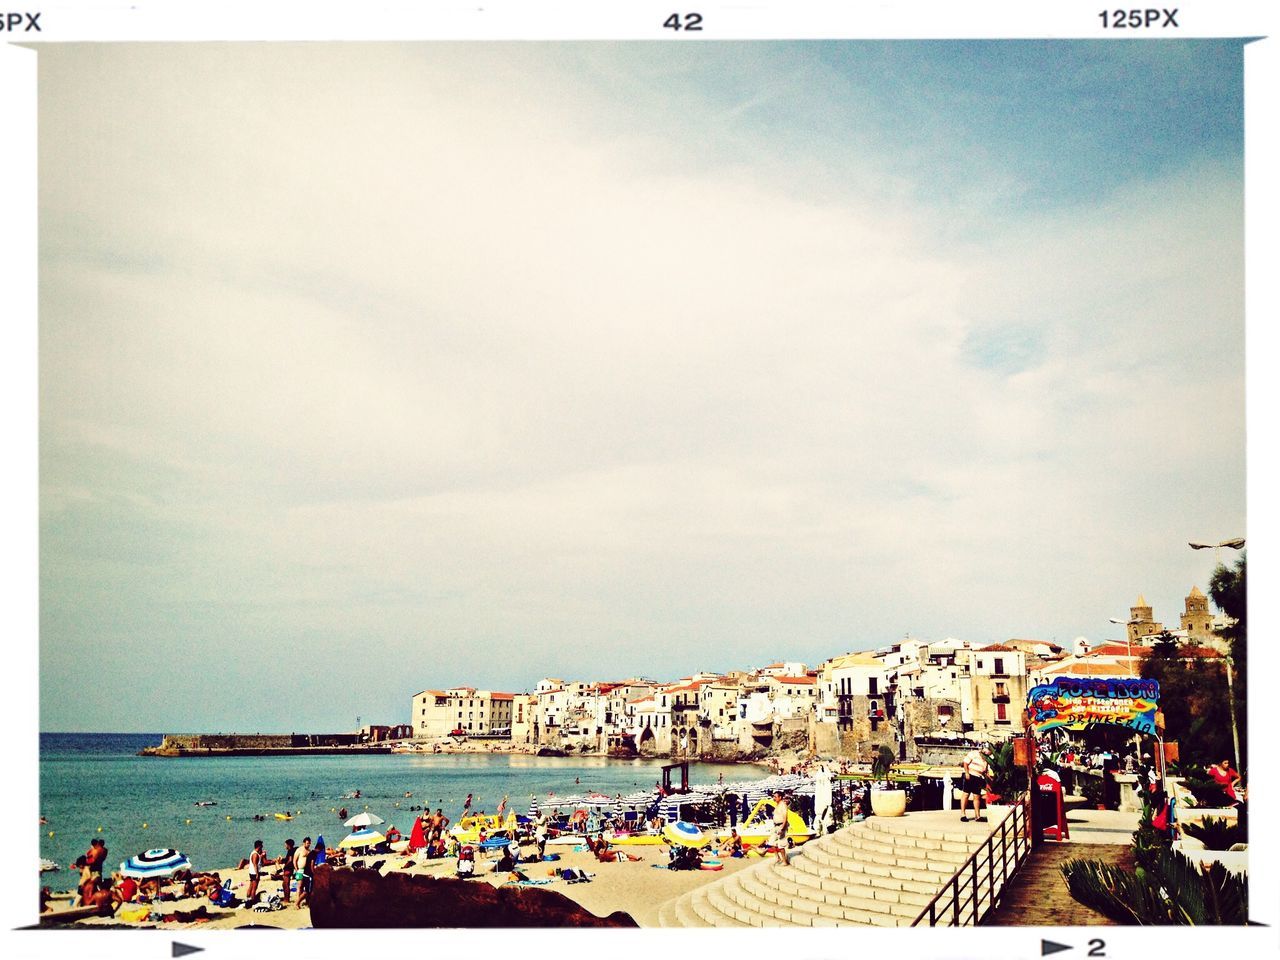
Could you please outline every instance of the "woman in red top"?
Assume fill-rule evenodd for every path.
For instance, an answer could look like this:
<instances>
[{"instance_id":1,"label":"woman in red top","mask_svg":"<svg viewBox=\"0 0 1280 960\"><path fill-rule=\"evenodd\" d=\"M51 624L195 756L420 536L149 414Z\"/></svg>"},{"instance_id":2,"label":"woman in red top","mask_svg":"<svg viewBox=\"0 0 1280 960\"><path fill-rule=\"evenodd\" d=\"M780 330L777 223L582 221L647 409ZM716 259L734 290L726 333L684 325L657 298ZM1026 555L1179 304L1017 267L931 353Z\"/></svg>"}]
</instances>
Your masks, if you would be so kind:
<instances>
[{"instance_id":1,"label":"woman in red top","mask_svg":"<svg viewBox=\"0 0 1280 960\"><path fill-rule=\"evenodd\" d=\"M1222 788L1224 792L1233 803L1239 800L1238 788L1240 783L1240 775L1232 768L1229 760L1225 760L1217 764L1212 765L1207 769L1210 775Z\"/></svg>"}]
</instances>

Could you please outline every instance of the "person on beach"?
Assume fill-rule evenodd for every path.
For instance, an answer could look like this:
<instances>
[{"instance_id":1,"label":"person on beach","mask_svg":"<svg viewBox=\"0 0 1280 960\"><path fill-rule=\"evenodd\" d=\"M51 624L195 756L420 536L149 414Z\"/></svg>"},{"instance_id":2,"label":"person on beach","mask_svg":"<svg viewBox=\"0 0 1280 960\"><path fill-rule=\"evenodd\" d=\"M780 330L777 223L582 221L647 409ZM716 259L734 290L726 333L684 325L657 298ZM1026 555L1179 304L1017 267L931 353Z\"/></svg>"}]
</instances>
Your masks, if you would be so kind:
<instances>
[{"instance_id":1,"label":"person on beach","mask_svg":"<svg viewBox=\"0 0 1280 960\"><path fill-rule=\"evenodd\" d=\"M781 792L775 791L773 798L775 803L772 820L773 826L773 842L778 862L784 865L789 864L789 853L787 845L787 836L790 808L787 801Z\"/></svg>"},{"instance_id":2,"label":"person on beach","mask_svg":"<svg viewBox=\"0 0 1280 960\"><path fill-rule=\"evenodd\" d=\"M84 855L90 872L96 874L100 879L103 873L103 867L107 859L108 851L103 840L95 838L91 843L89 848Z\"/></svg>"},{"instance_id":3,"label":"person on beach","mask_svg":"<svg viewBox=\"0 0 1280 960\"><path fill-rule=\"evenodd\" d=\"M254 842L253 849L248 859L248 867L249 883L245 898L246 902L250 904L256 903L259 885L266 866L270 861L265 852L263 840L259 839Z\"/></svg>"},{"instance_id":4,"label":"person on beach","mask_svg":"<svg viewBox=\"0 0 1280 960\"><path fill-rule=\"evenodd\" d=\"M112 873L112 879L119 898L123 902L131 902L138 896L139 890L138 882L132 877L124 877L117 873Z\"/></svg>"},{"instance_id":5,"label":"person on beach","mask_svg":"<svg viewBox=\"0 0 1280 960\"><path fill-rule=\"evenodd\" d=\"M307 900L311 887L312 872L314 856L311 847L311 837L305 837L300 848L294 852L294 878L298 883L298 893L296 903L296 908L301 909Z\"/></svg>"},{"instance_id":6,"label":"person on beach","mask_svg":"<svg viewBox=\"0 0 1280 960\"><path fill-rule=\"evenodd\" d=\"M291 896L293 861L296 848L294 839L290 838L285 841L283 854L276 862L281 868L279 872L282 885L281 897L282 903L290 903Z\"/></svg>"},{"instance_id":7,"label":"person on beach","mask_svg":"<svg viewBox=\"0 0 1280 960\"><path fill-rule=\"evenodd\" d=\"M967 809L971 800L974 807L974 822L986 822L986 817L982 816L982 799L989 770L988 756L990 747L984 746L980 749L973 749L967 754L962 762L961 796L961 822L968 822Z\"/></svg>"},{"instance_id":8,"label":"person on beach","mask_svg":"<svg viewBox=\"0 0 1280 960\"><path fill-rule=\"evenodd\" d=\"M103 917L113 916L120 902L112 887L112 882L109 877L102 880L86 906L94 907L96 911L96 916Z\"/></svg>"},{"instance_id":9,"label":"person on beach","mask_svg":"<svg viewBox=\"0 0 1280 960\"><path fill-rule=\"evenodd\" d=\"M72 868L79 870L78 893L80 906L87 906L97 888L98 882L98 875L93 873L89 868L86 857L82 855L76 859Z\"/></svg>"},{"instance_id":10,"label":"person on beach","mask_svg":"<svg viewBox=\"0 0 1280 960\"><path fill-rule=\"evenodd\" d=\"M729 856L733 858L741 858L745 855L744 852L742 839L735 829L731 829Z\"/></svg>"}]
</instances>

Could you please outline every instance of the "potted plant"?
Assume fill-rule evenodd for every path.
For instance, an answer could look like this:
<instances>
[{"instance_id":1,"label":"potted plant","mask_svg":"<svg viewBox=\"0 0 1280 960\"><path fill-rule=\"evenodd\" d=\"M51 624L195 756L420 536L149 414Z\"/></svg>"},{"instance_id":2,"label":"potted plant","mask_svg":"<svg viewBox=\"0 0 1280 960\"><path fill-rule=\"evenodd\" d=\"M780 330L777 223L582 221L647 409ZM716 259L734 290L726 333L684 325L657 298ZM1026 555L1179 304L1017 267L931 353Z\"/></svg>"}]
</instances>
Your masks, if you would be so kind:
<instances>
[{"instance_id":1,"label":"potted plant","mask_svg":"<svg viewBox=\"0 0 1280 960\"><path fill-rule=\"evenodd\" d=\"M1081 791L1086 801L1086 805L1101 810L1107 809L1104 800L1104 785L1101 777L1087 776L1080 779Z\"/></svg>"},{"instance_id":2,"label":"potted plant","mask_svg":"<svg viewBox=\"0 0 1280 960\"><path fill-rule=\"evenodd\" d=\"M889 817L901 816L905 813L907 802L907 790L894 787L890 779L894 758L892 750L883 744L878 750L873 762L872 769L873 778L877 781L871 792L871 801L872 811L876 816Z\"/></svg>"}]
</instances>

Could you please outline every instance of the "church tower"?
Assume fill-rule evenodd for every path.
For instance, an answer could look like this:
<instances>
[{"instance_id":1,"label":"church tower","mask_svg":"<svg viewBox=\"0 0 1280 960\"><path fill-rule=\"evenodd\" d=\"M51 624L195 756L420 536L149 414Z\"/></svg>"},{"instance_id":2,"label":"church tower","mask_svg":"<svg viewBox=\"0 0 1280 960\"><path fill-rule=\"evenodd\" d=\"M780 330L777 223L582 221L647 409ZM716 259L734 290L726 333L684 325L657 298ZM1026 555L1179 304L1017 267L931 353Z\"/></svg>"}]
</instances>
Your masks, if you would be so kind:
<instances>
[{"instance_id":1,"label":"church tower","mask_svg":"<svg viewBox=\"0 0 1280 960\"><path fill-rule=\"evenodd\" d=\"M1135 641L1140 638L1158 634L1164 629L1163 624L1153 621L1152 608L1146 601L1144 596L1140 595L1135 606L1130 608L1130 621L1127 626L1129 642Z\"/></svg>"},{"instance_id":2,"label":"church tower","mask_svg":"<svg viewBox=\"0 0 1280 960\"><path fill-rule=\"evenodd\" d=\"M1198 586L1193 586L1185 599L1185 611L1181 616L1181 627L1188 639L1198 643L1211 645L1220 640L1214 632L1214 618L1209 609L1208 599Z\"/></svg>"}]
</instances>

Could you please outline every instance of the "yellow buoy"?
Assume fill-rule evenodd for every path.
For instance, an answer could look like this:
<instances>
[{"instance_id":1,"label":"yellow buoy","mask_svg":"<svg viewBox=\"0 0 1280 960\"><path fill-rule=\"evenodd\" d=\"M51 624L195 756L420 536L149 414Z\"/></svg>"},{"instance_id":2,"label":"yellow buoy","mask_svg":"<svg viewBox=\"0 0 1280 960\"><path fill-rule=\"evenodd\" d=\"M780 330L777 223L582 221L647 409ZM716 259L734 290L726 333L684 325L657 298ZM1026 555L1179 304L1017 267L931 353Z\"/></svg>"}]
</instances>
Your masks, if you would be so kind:
<instances>
[{"instance_id":1,"label":"yellow buoy","mask_svg":"<svg viewBox=\"0 0 1280 960\"><path fill-rule=\"evenodd\" d=\"M99 826L97 829L98 834L99 833L103 832L103 827Z\"/></svg>"},{"instance_id":2,"label":"yellow buoy","mask_svg":"<svg viewBox=\"0 0 1280 960\"><path fill-rule=\"evenodd\" d=\"M143 830L148 828L148 824L144 822L142 825Z\"/></svg>"},{"instance_id":3,"label":"yellow buoy","mask_svg":"<svg viewBox=\"0 0 1280 960\"><path fill-rule=\"evenodd\" d=\"M192 821L190 820L192 819L186 819L185 823L189 825L189 823L190 825Z\"/></svg>"},{"instance_id":4,"label":"yellow buoy","mask_svg":"<svg viewBox=\"0 0 1280 960\"><path fill-rule=\"evenodd\" d=\"M55 835L54 831L49 831L48 833L48 837L53 838Z\"/></svg>"},{"instance_id":5,"label":"yellow buoy","mask_svg":"<svg viewBox=\"0 0 1280 960\"><path fill-rule=\"evenodd\" d=\"M229 821L233 818L229 815L227 815L225 819Z\"/></svg>"}]
</instances>

